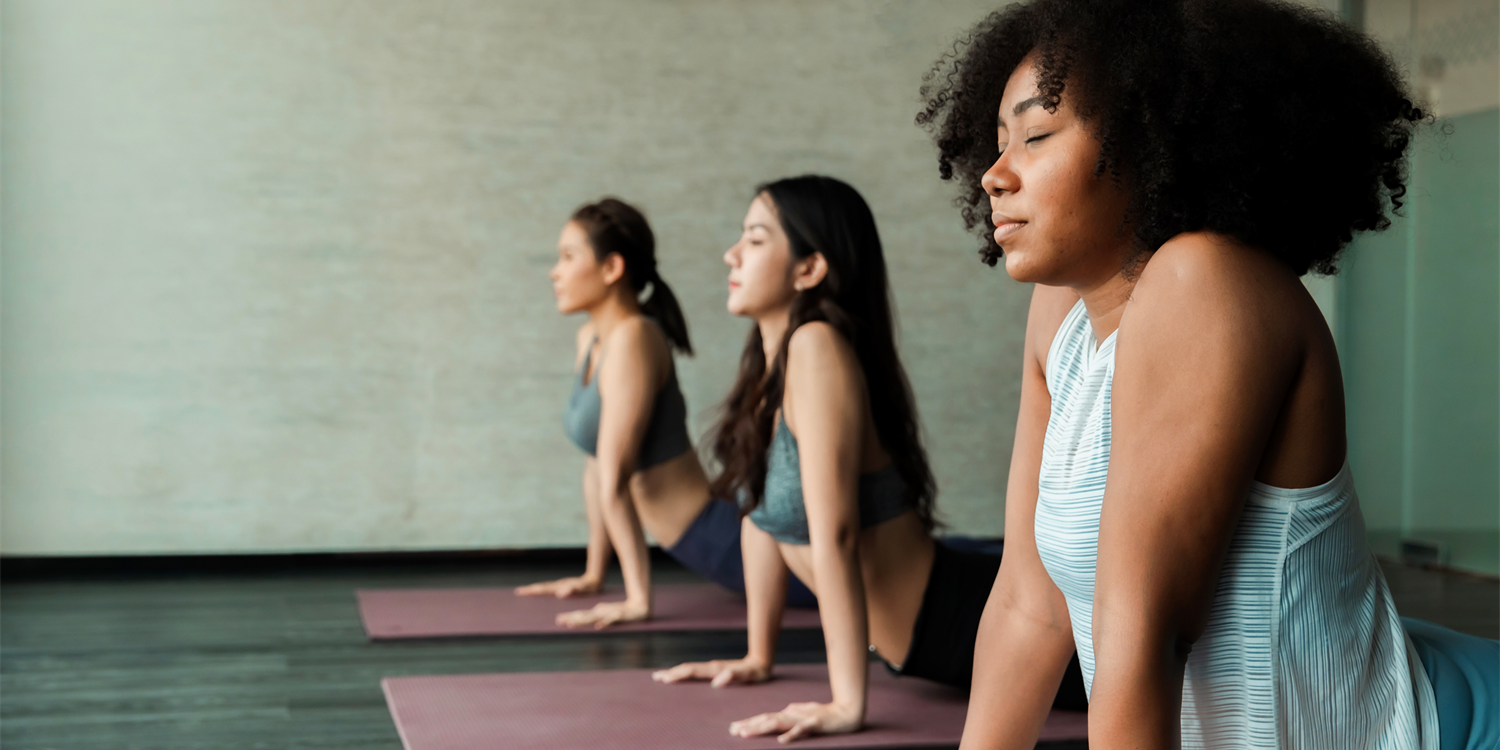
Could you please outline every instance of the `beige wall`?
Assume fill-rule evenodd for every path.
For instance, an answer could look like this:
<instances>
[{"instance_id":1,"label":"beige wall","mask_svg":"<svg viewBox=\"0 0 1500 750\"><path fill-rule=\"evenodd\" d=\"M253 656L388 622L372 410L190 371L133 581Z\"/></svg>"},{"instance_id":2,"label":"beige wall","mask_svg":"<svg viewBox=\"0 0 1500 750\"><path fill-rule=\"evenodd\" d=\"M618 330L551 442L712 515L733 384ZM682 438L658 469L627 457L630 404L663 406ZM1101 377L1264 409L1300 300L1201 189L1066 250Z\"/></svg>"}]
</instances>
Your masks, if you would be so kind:
<instances>
[{"instance_id":1,"label":"beige wall","mask_svg":"<svg viewBox=\"0 0 1500 750\"><path fill-rule=\"evenodd\" d=\"M724 314L722 251L732 240L754 183L810 170L847 178L872 202L888 250L910 368L940 484L943 515L964 533L998 533L1018 391L1019 353L1028 290L978 263L935 172L932 146L912 121L920 77L957 32L998 3L921 0L870 2L600 0L568 3L376 1L8 0L3 7L3 215L3 486L3 550L10 555L514 547L582 544L579 457L559 429L576 320L555 314L545 276L559 224L577 203L611 192L643 205L659 232L663 271L685 304L700 357L679 363L697 432L729 382L747 325Z\"/></svg>"}]
</instances>

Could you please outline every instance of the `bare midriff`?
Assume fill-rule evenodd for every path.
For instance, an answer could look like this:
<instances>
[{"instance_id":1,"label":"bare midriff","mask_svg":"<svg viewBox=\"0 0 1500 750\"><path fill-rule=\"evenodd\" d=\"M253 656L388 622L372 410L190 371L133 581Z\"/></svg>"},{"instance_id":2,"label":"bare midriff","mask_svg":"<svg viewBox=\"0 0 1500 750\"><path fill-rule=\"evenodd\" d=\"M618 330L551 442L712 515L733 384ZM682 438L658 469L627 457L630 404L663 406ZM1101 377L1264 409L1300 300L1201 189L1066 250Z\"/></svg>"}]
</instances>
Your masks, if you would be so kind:
<instances>
[{"instance_id":1,"label":"bare midriff","mask_svg":"<svg viewBox=\"0 0 1500 750\"><path fill-rule=\"evenodd\" d=\"M914 628L933 563L935 543L913 510L874 526L863 529L860 534L859 555L864 586L870 643L884 659L896 665L903 663L909 650ZM814 571L811 545L781 543L779 548L791 571L817 594L818 588Z\"/></svg>"},{"instance_id":2,"label":"bare midriff","mask_svg":"<svg viewBox=\"0 0 1500 750\"><path fill-rule=\"evenodd\" d=\"M672 547L703 510L710 499L708 481L695 451L690 449L677 457L633 474L630 480L630 492L644 529L663 547Z\"/></svg>"}]
</instances>

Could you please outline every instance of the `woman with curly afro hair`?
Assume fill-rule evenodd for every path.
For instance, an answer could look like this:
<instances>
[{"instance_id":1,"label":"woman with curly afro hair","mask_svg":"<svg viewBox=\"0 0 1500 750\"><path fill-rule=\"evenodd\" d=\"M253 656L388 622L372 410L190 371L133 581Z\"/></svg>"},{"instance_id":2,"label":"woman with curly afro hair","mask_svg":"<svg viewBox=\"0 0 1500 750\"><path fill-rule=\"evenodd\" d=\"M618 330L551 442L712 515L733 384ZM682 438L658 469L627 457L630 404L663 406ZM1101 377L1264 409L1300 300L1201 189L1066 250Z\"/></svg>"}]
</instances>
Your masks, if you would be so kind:
<instances>
[{"instance_id":1,"label":"woman with curly afro hair","mask_svg":"<svg viewBox=\"0 0 1500 750\"><path fill-rule=\"evenodd\" d=\"M1299 278L1310 270L1330 274L1355 232L1384 229L1405 195L1405 149L1425 114L1411 103L1399 73L1372 40L1315 11L1264 0L1033 0L988 16L928 77L919 121L935 133L941 176L959 183L964 220L985 236L982 259L1035 286L1027 326L1021 403L1007 493L1006 552L979 629L965 748L1032 747L1075 644L1089 691L1090 747L1496 748L1498 644L1397 616L1386 582L1368 549L1346 453L1343 383L1332 335Z\"/></svg>"}]
</instances>

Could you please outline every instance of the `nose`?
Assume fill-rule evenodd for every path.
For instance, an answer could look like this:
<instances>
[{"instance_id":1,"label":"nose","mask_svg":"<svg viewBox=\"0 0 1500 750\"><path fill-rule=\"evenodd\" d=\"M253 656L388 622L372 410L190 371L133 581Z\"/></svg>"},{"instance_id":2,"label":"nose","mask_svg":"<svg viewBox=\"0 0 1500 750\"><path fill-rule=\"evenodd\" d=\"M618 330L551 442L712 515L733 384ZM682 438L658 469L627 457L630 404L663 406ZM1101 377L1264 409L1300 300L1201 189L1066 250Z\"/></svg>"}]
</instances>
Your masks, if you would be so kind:
<instances>
[{"instance_id":1,"label":"nose","mask_svg":"<svg viewBox=\"0 0 1500 750\"><path fill-rule=\"evenodd\" d=\"M724 262L731 267L738 267L739 259L739 243L737 242L725 251L723 258Z\"/></svg>"},{"instance_id":2,"label":"nose","mask_svg":"<svg viewBox=\"0 0 1500 750\"><path fill-rule=\"evenodd\" d=\"M1014 193L1019 187L1019 179L1012 167L1008 152L1002 152L995 162L982 176L981 185L985 192L992 197L999 197L1003 193Z\"/></svg>"}]
</instances>

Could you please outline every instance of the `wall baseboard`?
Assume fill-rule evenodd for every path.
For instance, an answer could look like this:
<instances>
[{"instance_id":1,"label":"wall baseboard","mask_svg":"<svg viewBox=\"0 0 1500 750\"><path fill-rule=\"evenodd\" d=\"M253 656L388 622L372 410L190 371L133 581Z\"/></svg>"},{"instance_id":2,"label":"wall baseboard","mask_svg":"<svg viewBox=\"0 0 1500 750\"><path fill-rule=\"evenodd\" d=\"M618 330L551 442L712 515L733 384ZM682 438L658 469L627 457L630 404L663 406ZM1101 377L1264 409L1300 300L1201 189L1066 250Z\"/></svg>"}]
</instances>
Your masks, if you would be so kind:
<instances>
[{"instance_id":1,"label":"wall baseboard","mask_svg":"<svg viewBox=\"0 0 1500 750\"><path fill-rule=\"evenodd\" d=\"M528 564L583 563L587 554L582 546L532 549L390 551L322 553L168 555L102 556L24 556L0 555L0 580L7 583L34 580L83 579L154 576L161 577L276 574L343 569L367 569L440 566L453 567ZM653 563L670 560L666 553L652 546Z\"/></svg>"}]
</instances>

